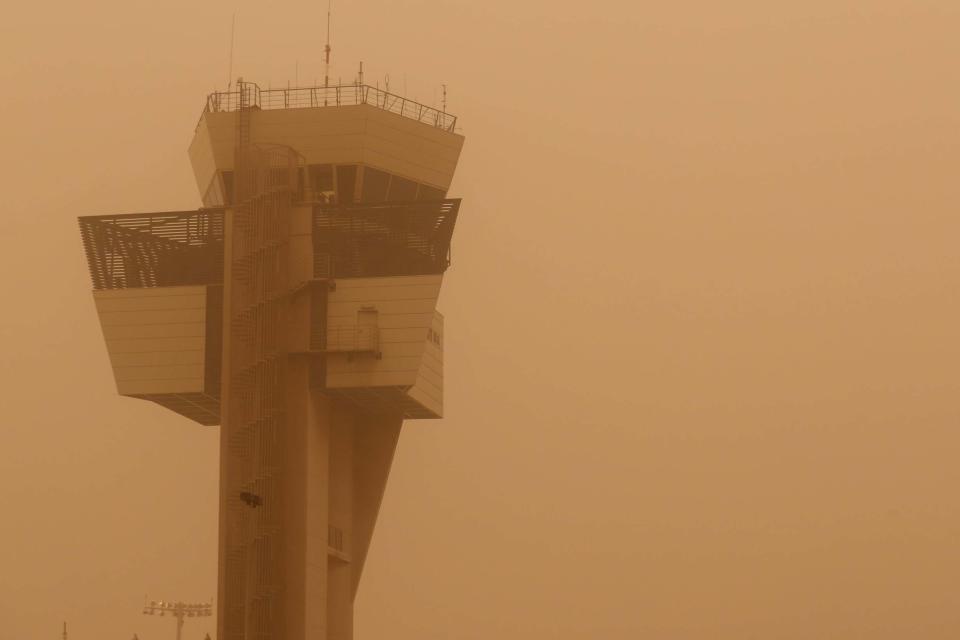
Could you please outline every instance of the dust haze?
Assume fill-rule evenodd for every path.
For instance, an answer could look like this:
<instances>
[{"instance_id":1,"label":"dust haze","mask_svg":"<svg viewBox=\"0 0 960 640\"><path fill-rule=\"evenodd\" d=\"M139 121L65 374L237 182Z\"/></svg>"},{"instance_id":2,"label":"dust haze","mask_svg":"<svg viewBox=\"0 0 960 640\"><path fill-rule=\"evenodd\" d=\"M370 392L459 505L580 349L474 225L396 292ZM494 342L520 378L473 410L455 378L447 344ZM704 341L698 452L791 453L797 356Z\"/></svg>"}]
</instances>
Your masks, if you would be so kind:
<instances>
[{"instance_id":1,"label":"dust haze","mask_svg":"<svg viewBox=\"0 0 960 640\"><path fill-rule=\"evenodd\" d=\"M467 140L450 196L464 198L440 309L446 317L446 419L405 424L358 598L358 639L531 639L956 638L960 633L960 465L959 220L958 216L960 4L945 0L673 2L334 2L332 76L350 81L362 59L367 81L436 105L443 82ZM73 638L172 638L173 620L140 615L144 598L205 601L216 592L218 434L157 406L117 396L93 305L76 216L196 208L200 203L185 151L207 94L228 82L231 14L237 13L234 75L273 87L321 78L325 3L129 2L95 0L85 3L18 3L0 21L0 187L0 290L4 314L0 326L0 638L54 638L67 619ZM185 639L215 631L213 618L186 622Z\"/></svg>"}]
</instances>

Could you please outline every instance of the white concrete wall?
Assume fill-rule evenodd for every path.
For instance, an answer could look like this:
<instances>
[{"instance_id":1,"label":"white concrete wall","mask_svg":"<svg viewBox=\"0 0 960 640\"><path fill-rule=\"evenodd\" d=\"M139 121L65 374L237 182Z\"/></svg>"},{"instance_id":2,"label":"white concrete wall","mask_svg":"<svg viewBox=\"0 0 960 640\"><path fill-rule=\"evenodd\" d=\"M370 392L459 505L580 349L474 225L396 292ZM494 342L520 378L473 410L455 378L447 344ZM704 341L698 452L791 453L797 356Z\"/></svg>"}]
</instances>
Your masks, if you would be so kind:
<instances>
[{"instance_id":1,"label":"white concrete wall","mask_svg":"<svg viewBox=\"0 0 960 640\"><path fill-rule=\"evenodd\" d=\"M203 392L206 322L206 286L186 286L182 287L140 288L94 291L94 297L118 390L121 395L132 395Z\"/></svg>"},{"instance_id":2,"label":"white concrete wall","mask_svg":"<svg viewBox=\"0 0 960 640\"><path fill-rule=\"evenodd\" d=\"M251 139L252 143L288 145L302 154L308 164L363 164L444 190L449 188L464 140L463 136L383 110L371 105L266 110L251 112ZM189 153L201 195L205 194L212 178L211 163L219 170L233 170L236 112L205 113L191 145Z\"/></svg>"},{"instance_id":3,"label":"white concrete wall","mask_svg":"<svg viewBox=\"0 0 960 640\"><path fill-rule=\"evenodd\" d=\"M356 326L357 312L364 307L374 307L378 313L378 328L381 359L366 355L328 354L326 387L333 388L351 388L389 386L413 386L417 384L428 341L428 330L432 329L436 320L435 310L442 280L442 275L410 276L341 279L336 281L336 289L330 293L328 303L328 324L333 333L337 326ZM429 373L424 372L424 380L430 380Z\"/></svg>"},{"instance_id":4,"label":"white concrete wall","mask_svg":"<svg viewBox=\"0 0 960 640\"><path fill-rule=\"evenodd\" d=\"M408 392L409 396L441 418L443 413L443 317L439 312L435 312L432 324L418 371L415 384Z\"/></svg>"}]
</instances>

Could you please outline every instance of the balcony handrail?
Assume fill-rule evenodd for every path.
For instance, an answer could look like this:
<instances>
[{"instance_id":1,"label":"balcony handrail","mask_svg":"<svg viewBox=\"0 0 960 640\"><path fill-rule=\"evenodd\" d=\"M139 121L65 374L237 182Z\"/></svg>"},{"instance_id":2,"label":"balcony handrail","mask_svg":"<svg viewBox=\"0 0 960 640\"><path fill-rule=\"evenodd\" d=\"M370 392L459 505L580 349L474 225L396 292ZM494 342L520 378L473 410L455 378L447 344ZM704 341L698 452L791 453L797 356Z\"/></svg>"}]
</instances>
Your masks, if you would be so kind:
<instances>
[{"instance_id":1,"label":"balcony handrail","mask_svg":"<svg viewBox=\"0 0 960 640\"><path fill-rule=\"evenodd\" d=\"M263 110L273 109L308 108L367 104L449 132L455 132L457 117L443 110L428 106L370 85L353 84L329 86L292 87L276 89L261 89L252 83L243 84L253 86L247 97L250 107ZM207 113L237 111L240 106L240 90L214 92L208 95L202 116Z\"/></svg>"}]
</instances>

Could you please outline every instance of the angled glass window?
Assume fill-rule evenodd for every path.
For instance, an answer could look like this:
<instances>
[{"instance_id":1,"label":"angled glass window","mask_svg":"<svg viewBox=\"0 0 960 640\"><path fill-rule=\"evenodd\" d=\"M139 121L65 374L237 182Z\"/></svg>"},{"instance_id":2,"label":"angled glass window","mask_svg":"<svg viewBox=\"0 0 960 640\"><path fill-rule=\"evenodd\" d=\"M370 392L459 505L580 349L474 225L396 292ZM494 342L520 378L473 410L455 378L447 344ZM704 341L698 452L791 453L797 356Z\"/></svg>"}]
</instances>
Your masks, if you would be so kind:
<instances>
[{"instance_id":1,"label":"angled glass window","mask_svg":"<svg viewBox=\"0 0 960 640\"><path fill-rule=\"evenodd\" d=\"M357 170L357 165L338 165L336 168L336 189L337 203L342 205L347 204L352 204L355 200L355 193Z\"/></svg>"},{"instance_id":2,"label":"angled glass window","mask_svg":"<svg viewBox=\"0 0 960 640\"><path fill-rule=\"evenodd\" d=\"M331 200L335 194L333 165L308 165L308 185L310 193L309 198L316 201L324 201Z\"/></svg>"},{"instance_id":3,"label":"angled glass window","mask_svg":"<svg viewBox=\"0 0 960 640\"><path fill-rule=\"evenodd\" d=\"M422 201L437 201L445 199L445 191L426 185L420 184L417 200Z\"/></svg>"},{"instance_id":4,"label":"angled glass window","mask_svg":"<svg viewBox=\"0 0 960 640\"><path fill-rule=\"evenodd\" d=\"M385 202L390 182L390 174L370 167L364 167L362 171L362 202L371 203Z\"/></svg>"},{"instance_id":5,"label":"angled glass window","mask_svg":"<svg viewBox=\"0 0 960 640\"><path fill-rule=\"evenodd\" d=\"M394 202L406 202L415 200L417 192L417 183L395 175L393 175L391 182L387 200Z\"/></svg>"}]
</instances>

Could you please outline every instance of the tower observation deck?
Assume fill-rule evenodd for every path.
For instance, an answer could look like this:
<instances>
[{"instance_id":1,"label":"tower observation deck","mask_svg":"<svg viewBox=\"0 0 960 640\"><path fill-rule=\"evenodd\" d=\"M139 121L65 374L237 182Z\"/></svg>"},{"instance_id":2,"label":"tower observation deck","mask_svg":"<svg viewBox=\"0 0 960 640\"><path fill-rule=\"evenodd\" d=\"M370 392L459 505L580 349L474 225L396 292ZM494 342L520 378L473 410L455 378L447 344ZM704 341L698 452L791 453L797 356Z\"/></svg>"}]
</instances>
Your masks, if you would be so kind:
<instances>
[{"instance_id":1,"label":"tower observation deck","mask_svg":"<svg viewBox=\"0 0 960 640\"><path fill-rule=\"evenodd\" d=\"M403 419L442 417L444 318L435 310L461 201L446 197L463 143L451 114L363 85L265 90L242 80L235 91L209 95L188 151L204 206L199 210L81 217L80 226L93 283L94 297L119 394L152 401L203 425L221 425L218 608L219 640L352 639L353 604Z\"/></svg>"}]
</instances>

